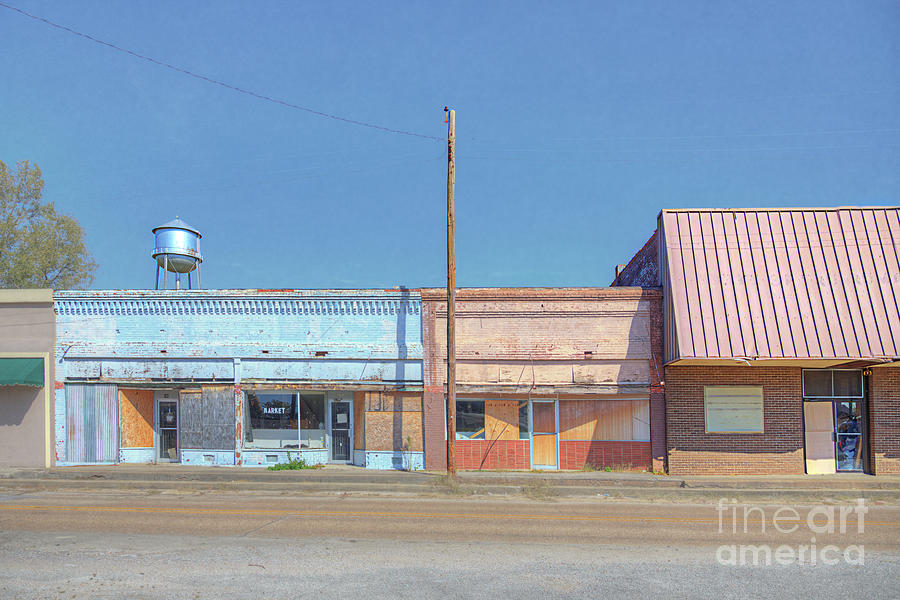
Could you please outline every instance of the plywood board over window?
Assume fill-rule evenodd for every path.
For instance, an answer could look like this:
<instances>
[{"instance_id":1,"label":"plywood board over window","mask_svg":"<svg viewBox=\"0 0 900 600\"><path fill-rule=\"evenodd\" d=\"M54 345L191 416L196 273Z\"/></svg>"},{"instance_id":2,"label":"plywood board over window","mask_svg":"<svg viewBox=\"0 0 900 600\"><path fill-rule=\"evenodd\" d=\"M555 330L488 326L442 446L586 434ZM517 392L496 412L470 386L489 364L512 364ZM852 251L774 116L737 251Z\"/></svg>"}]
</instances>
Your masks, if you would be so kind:
<instances>
[{"instance_id":1,"label":"plywood board over window","mask_svg":"<svg viewBox=\"0 0 900 600\"><path fill-rule=\"evenodd\" d=\"M706 386L704 390L706 433L763 433L764 428L763 405L763 388L759 386Z\"/></svg>"},{"instance_id":2,"label":"plywood board over window","mask_svg":"<svg viewBox=\"0 0 900 600\"><path fill-rule=\"evenodd\" d=\"M354 410L354 419L353 423L354 435L354 448L360 450L365 449L365 406L366 392L354 392L354 398L353 402Z\"/></svg>"},{"instance_id":3,"label":"plywood board over window","mask_svg":"<svg viewBox=\"0 0 900 600\"><path fill-rule=\"evenodd\" d=\"M485 440L519 440L519 400L512 400L490 399L485 401Z\"/></svg>"},{"instance_id":4,"label":"plywood board over window","mask_svg":"<svg viewBox=\"0 0 900 600\"><path fill-rule=\"evenodd\" d=\"M124 448L150 448L154 447L153 426L153 392L149 390L120 390L119 394L120 402L120 446Z\"/></svg>"}]
</instances>

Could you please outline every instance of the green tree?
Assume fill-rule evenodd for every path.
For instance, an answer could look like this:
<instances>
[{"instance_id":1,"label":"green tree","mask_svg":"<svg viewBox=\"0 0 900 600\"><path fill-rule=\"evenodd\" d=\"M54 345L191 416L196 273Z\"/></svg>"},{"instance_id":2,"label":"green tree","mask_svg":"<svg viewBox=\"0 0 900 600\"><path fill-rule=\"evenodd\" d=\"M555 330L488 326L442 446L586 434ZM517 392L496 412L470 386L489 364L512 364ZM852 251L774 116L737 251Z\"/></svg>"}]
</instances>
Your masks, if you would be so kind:
<instances>
[{"instance_id":1,"label":"green tree","mask_svg":"<svg viewBox=\"0 0 900 600\"><path fill-rule=\"evenodd\" d=\"M91 284L96 266L84 243L84 231L75 218L56 212L53 202L41 202L44 183L40 168L25 161L17 163L14 171L0 160L0 288L30 288L35 287L59 289L84 288Z\"/></svg>"}]
</instances>

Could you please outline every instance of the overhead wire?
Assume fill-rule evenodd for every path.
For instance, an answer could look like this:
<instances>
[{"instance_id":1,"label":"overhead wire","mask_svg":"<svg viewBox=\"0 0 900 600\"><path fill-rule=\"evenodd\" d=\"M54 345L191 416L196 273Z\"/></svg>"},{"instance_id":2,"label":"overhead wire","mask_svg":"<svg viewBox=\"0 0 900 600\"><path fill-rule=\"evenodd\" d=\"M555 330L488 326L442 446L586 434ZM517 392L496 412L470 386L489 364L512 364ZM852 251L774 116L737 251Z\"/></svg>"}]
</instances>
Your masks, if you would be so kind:
<instances>
[{"instance_id":1,"label":"overhead wire","mask_svg":"<svg viewBox=\"0 0 900 600\"><path fill-rule=\"evenodd\" d=\"M0 1L0 6L42 23L117 51L205 82L220 86L227 89L278 105L350 124L396 134L445 142L444 138L379 125L317 110L263 94L224 82L116 45L28 12Z\"/></svg>"}]
</instances>

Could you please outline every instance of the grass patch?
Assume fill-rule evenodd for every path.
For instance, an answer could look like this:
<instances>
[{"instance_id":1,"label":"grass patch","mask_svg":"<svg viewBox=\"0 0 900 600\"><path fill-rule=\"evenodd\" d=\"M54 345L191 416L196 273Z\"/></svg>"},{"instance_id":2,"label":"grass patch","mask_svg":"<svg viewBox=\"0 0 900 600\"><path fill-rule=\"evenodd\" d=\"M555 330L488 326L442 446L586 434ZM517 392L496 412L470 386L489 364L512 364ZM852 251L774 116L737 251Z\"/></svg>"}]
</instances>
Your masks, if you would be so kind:
<instances>
[{"instance_id":1,"label":"grass patch","mask_svg":"<svg viewBox=\"0 0 900 600\"><path fill-rule=\"evenodd\" d=\"M302 457L292 458L290 451L288 454L288 462L284 463L279 463L269 466L267 470L274 471L292 470L315 469L322 468L323 465L317 464L308 464Z\"/></svg>"},{"instance_id":2,"label":"grass patch","mask_svg":"<svg viewBox=\"0 0 900 600\"><path fill-rule=\"evenodd\" d=\"M557 491L550 484L547 480L540 479L528 482L525 486L522 487L522 493L527 497L534 500L545 501L551 500L553 497L557 496Z\"/></svg>"},{"instance_id":3,"label":"grass patch","mask_svg":"<svg viewBox=\"0 0 900 600\"><path fill-rule=\"evenodd\" d=\"M472 491L462 486L456 478L451 476L448 474L438 475L434 480L433 484L437 491L444 494L455 495L459 496L466 495L470 495Z\"/></svg>"}]
</instances>

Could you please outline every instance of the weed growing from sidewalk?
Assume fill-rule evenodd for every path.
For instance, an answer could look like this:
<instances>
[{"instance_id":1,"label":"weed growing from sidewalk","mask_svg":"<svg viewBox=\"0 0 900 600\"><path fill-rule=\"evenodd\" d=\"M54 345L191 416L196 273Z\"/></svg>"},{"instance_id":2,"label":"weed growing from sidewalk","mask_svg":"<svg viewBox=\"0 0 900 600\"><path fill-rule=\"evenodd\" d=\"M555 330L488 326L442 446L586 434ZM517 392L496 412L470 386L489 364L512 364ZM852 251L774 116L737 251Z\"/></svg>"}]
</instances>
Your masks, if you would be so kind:
<instances>
[{"instance_id":1,"label":"weed growing from sidewalk","mask_svg":"<svg viewBox=\"0 0 900 600\"><path fill-rule=\"evenodd\" d=\"M284 463L279 463L269 466L268 470L272 471L291 470L314 469L322 468L322 465L318 464L308 464L302 457L296 458L292 458L291 453L288 451L288 462Z\"/></svg>"},{"instance_id":2,"label":"weed growing from sidewalk","mask_svg":"<svg viewBox=\"0 0 900 600\"><path fill-rule=\"evenodd\" d=\"M438 476L434 479L433 484L438 491L445 494L456 495L471 495L472 491L462 486L457 479L447 474Z\"/></svg>"},{"instance_id":3,"label":"weed growing from sidewalk","mask_svg":"<svg viewBox=\"0 0 900 600\"><path fill-rule=\"evenodd\" d=\"M527 497L534 500L548 501L557 495L557 491L553 488L547 480L540 479L528 482L529 483L522 487L522 493Z\"/></svg>"}]
</instances>

